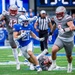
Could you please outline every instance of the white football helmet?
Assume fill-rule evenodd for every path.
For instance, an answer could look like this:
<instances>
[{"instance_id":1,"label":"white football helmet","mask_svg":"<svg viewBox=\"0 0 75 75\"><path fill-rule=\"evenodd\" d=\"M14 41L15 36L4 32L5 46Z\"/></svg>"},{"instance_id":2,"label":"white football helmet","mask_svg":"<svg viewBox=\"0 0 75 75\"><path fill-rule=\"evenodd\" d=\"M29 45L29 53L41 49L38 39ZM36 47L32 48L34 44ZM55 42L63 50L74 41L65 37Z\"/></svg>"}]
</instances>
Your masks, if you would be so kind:
<instances>
[{"instance_id":1,"label":"white football helmet","mask_svg":"<svg viewBox=\"0 0 75 75\"><path fill-rule=\"evenodd\" d=\"M28 26L29 20L29 18L25 17L27 16L21 15L18 20L18 23L25 26Z\"/></svg>"},{"instance_id":2,"label":"white football helmet","mask_svg":"<svg viewBox=\"0 0 75 75\"><path fill-rule=\"evenodd\" d=\"M9 10L10 15L15 16L18 12L18 7L15 5L10 5Z\"/></svg>"},{"instance_id":3,"label":"white football helmet","mask_svg":"<svg viewBox=\"0 0 75 75\"><path fill-rule=\"evenodd\" d=\"M64 6L61 6L57 7L55 12L56 14L57 19L60 20L63 18L66 13L66 8Z\"/></svg>"},{"instance_id":4,"label":"white football helmet","mask_svg":"<svg viewBox=\"0 0 75 75\"><path fill-rule=\"evenodd\" d=\"M20 12L24 12L25 14L26 10L23 6L22 8L19 8L18 11Z\"/></svg>"}]
</instances>

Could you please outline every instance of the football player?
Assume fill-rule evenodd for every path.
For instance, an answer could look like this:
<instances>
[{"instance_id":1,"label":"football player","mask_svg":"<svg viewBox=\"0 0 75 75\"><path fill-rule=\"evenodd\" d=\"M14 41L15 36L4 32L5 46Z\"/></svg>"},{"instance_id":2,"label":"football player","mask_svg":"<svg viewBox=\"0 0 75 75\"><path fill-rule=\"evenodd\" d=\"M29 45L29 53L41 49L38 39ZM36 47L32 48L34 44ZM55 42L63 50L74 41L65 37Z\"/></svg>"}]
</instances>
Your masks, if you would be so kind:
<instances>
[{"instance_id":1,"label":"football player","mask_svg":"<svg viewBox=\"0 0 75 75\"><path fill-rule=\"evenodd\" d=\"M19 23L18 20L18 19L21 14L18 14L18 7L15 5L10 5L9 10L8 8L8 12L4 12L4 13L0 15L0 20L5 20L6 24L6 27L8 31L8 36L10 45L12 49L14 57L16 61L16 65L17 63L16 68L18 71L20 69L20 65L18 57L17 47L15 42L13 38L13 25L17 23ZM36 16L32 18L30 18L30 21L36 20L38 18Z\"/></svg>"},{"instance_id":2,"label":"football player","mask_svg":"<svg viewBox=\"0 0 75 75\"><path fill-rule=\"evenodd\" d=\"M25 15L25 10L22 10L22 9L18 11L21 12L22 14L19 16L18 21L19 24L23 24L21 23L22 22L22 18L26 17L27 18L29 19L29 21L30 23L36 20L37 19L37 16L35 16L33 18L29 18ZM21 56L22 55L21 50L18 55ZM20 47L19 48L20 49ZM23 14L24 13L24 14Z\"/></svg>"},{"instance_id":3,"label":"football player","mask_svg":"<svg viewBox=\"0 0 75 75\"><path fill-rule=\"evenodd\" d=\"M17 21L19 16L18 13L18 7L15 5L10 5L8 12L9 13L5 12L4 13L0 15L0 20L5 20L6 24L6 27L8 31L8 37L10 45L12 49L13 54L16 61L16 65L17 63L16 68L18 71L20 69L20 65L18 57L17 47L15 42L13 38L13 25L17 23L19 21Z\"/></svg>"},{"instance_id":4,"label":"football player","mask_svg":"<svg viewBox=\"0 0 75 75\"><path fill-rule=\"evenodd\" d=\"M15 24L14 27L14 35L15 41L16 39L19 43L21 47L21 49L23 56L29 60L29 62L34 63L32 64L36 65L36 69L38 73L39 71L40 73L41 69L39 65L38 61L34 55L32 51L33 47L32 48L32 43L30 35L37 40L42 41L44 40L44 38L40 38L36 36L33 32L33 28L32 27L29 23L29 19L24 16L22 16L21 21L22 21L21 24Z\"/></svg>"},{"instance_id":5,"label":"football player","mask_svg":"<svg viewBox=\"0 0 75 75\"><path fill-rule=\"evenodd\" d=\"M49 71L53 70L56 66L56 53L63 48L65 49L67 59L68 63L67 73L68 71L68 73L72 72L72 52L74 44L74 40L73 35L74 37L73 32L75 29L73 22L72 17L66 13L66 8L62 6L58 6L60 7L57 7L55 12L56 14L54 18L55 24L53 27L52 33L51 31L50 34L52 34L53 30L57 27L59 32L58 35L58 36L52 48L52 64L49 68L48 71Z\"/></svg>"},{"instance_id":6,"label":"football player","mask_svg":"<svg viewBox=\"0 0 75 75\"><path fill-rule=\"evenodd\" d=\"M22 15L26 15L26 9L23 7L22 7L18 9L18 12Z\"/></svg>"},{"instance_id":7,"label":"football player","mask_svg":"<svg viewBox=\"0 0 75 75\"><path fill-rule=\"evenodd\" d=\"M47 54L48 50L46 49L43 51L37 56L35 57L38 59L40 66L42 69L43 70L48 70L49 67L52 63L51 57L46 56L45 54ZM30 64L30 70L35 70L35 66L32 64Z\"/></svg>"}]
</instances>

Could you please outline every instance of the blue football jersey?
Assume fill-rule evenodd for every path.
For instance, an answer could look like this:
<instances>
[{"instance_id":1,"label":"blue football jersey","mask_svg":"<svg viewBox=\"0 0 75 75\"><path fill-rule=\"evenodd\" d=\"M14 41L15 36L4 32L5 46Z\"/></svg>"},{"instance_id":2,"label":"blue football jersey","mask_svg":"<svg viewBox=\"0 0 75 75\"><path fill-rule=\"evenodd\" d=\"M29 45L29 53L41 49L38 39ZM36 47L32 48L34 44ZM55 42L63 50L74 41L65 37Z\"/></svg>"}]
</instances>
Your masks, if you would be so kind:
<instances>
[{"instance_id":1,"label":"blue football jersey","mask_svg":"<svg viewBox=\"0 0 75 75\"><path fill-rule=\"evenodd\" d=\"M19 32L23 30L24 31L26 31L26 35L18 40L19 43L22 47L28 45L31 41L30 32L32 31L33 33L33 28L30 24L27 26L26 27L19 24L15 24L13 28L14 28L14 32Z\"/></svg>"}]
</instances>

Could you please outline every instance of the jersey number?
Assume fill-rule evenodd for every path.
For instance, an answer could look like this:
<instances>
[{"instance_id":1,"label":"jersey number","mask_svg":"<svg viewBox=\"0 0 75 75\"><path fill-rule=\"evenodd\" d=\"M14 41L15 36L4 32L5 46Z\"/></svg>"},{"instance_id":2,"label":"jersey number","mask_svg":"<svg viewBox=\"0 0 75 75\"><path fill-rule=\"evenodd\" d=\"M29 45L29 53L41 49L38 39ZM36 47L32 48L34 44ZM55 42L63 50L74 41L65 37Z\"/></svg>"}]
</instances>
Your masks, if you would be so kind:
<instances>
[{"instance_id":1,"label":"jersey number","mask_svg":"<svg viewBox=\"0 0 75 75\"><path fill-rule=\"evenodd\" d=\"M17 24L17 20L15 19L10 19L9 26L12 27L13 27L14 24Z\"/></svg>"},{"instance_id":2,"label":"jersey number","mask_svg":"<svg viewBox=\"0 0 75 75\"><path fill-rule=\"evenodd\" d=\"M22 39L22 41L24 41L29 40L30 36L28 32Z\"/></svg>"}]
</instances>

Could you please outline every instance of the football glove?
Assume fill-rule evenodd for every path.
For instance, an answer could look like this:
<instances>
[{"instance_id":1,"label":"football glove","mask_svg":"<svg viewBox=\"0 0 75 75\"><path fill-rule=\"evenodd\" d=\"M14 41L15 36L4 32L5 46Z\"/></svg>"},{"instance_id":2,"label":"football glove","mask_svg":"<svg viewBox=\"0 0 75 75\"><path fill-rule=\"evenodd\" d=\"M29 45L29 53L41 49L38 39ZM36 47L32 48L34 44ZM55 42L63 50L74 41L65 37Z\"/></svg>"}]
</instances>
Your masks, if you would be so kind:
<instances>
[{"instance_id":1,"label":"football glove","mask_svg":"<svg viewBox=\"0 0 75 75\"><path fill-rule=\"evenodd\" d=\"M50 35L48 39L50 42L52 39L52 35Z\"/></svg>"}]
</instances>

